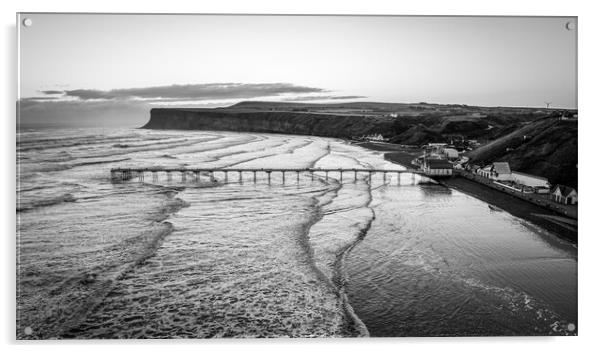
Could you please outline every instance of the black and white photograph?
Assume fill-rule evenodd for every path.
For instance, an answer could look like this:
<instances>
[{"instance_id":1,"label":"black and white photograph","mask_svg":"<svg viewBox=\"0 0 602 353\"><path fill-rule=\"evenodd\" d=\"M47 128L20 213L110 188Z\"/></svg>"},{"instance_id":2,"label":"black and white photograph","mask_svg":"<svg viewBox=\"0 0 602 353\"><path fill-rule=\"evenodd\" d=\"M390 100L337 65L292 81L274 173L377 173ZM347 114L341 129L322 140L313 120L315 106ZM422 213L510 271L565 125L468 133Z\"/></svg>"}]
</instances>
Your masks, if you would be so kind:
<instances>
[{"instance_id":1,"label":"black and white photograph","mask_svg":"<svg viewBox=\"0 0 602 353\"><path fill-rule=\"evenodd\" d=\"M578 16L443 16L295 14L92 13L22 12L16 14L17 49L16 154L16 340L291 338L297 339L510 336L578 336L578 29Z\"/></svg>"}]
</instances>

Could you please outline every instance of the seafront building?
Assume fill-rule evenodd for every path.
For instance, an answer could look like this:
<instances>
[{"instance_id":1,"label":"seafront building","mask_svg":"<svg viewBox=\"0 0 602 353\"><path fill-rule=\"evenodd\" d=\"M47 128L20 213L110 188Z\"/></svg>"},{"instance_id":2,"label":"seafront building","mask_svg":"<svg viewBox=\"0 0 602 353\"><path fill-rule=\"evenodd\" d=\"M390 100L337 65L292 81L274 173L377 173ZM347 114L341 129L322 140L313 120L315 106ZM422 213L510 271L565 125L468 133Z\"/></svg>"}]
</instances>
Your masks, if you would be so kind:
<instances>
[{"instance_id":1,"label":"seafront building","mask_svg":"<svg viewBox=\"0 0 602 353\"><path fill-rule=\"evenodd\" d=\"M512 179L515 183L531 187L538 188L546 188L545 192L549 192L550 185L548 179L544 177L529 174L520 172L512 171Z\"/></svg>"},{"instance_id":2,"label":"seafront building","mask_svg":"<svg viewBox=\"0 0 602 353\"><path fill-rule=\"evenodd\" d=\"M550 194L550 199L555 202L563 204L573 205L577 204L578 200L578 196L577 191L573 188L560 184L555 186Z\"/></svg>"},{"instance_id":3,"label":"seafront building","mask_svg":"<svg viewBox=\"0 0 602 353\"><path fill-rule=\"evenodd\" d=\"M443 155L448 159L455 159L459 158L459 153L456 149L452 148L443 148L442 151Z\"/></svg>"},{"instance_id":4,"label":"seafront building","mask_svg":"<svg viewBox=\"0 0 602 353\"><path fill-rule=\"evenodd\" d=\"M512 172L508 163L506 162L494 162L491 167L490 170L490 178L501 181L505 181L512 180Z\"/></svg>"},{"instance_id":5,"label":"seafront building","mask_svg":"<svg viewBox=\"0 0 602 353\"><path fill-rule=\"evenodd\" d=\"M430 175L445 176L452 176L452 171L453 165L446 160L440 159L429 158L424 160L421 169L425 172Z\"/></svg>"},{"instance_id":6,"label":"seafront building","mask_svg":"<svg viewBox=\"0 0 602 353\"><path fill-rule=\"evenodd\" d=\"M492 166L490 165L480 168L476 168L474 171L476 174L485 178L490 179L491 177L491 170Z\"/></svg>"},{"instance_id":7,"label":"seafront building","mask_svg":"<svg viewBox=\"0 0 602 353\"><path fill-rule=\"evenodd\" d=\"M550 192L550 184L547 178L526 173L514 171L511 170L508 162L495 162L490 165L480 168L472 168L471 172L485 178L492 180L501 186L507 187L518 191L530 193L546 193Z\"/></svg>"}]
</instances>

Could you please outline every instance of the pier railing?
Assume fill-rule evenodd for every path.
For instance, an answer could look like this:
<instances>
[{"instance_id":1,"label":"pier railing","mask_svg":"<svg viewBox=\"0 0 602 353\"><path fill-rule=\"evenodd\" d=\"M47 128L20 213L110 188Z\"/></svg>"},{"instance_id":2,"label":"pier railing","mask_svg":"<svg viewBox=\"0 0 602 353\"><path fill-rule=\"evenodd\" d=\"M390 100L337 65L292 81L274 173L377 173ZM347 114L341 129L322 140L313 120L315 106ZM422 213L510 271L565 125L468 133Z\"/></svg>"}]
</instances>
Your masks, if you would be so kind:
<instances>
[{"instance_id":1,"label":"pier railing","mask_svg":"<svg viewBox=\"0 0 602 353\"><path fill-rule=\"evenodd\" d=\"M415 170L372 169L342 168L234 168L163 168L146 167L144 168L111 168L111 179L115 181L123 180L121 181L130 180L137 177L139 181L144 181L145 174L150 174L155 182L160 174L165 174L168 181L172 180L172 174L180 174L181 180L186 182L187 176L191 176L194 180L199 181L201 175L208 176L214 181L217 175L222 176L227 183L230 174L238 174L238 180L242 181L245 173L253 175L253 181L257 182L257 175L262 173L271 182L273 172L279 175L284 183L288 174L296 175L296 180L299 181L300 174L304 173L309 174L312 180L317 175L323 175L327 178L336 177L342 182L344 174L348 174L353 173L354 181L358 181L358 176L365 175L370 182L375 174L381 174L384 181L388 175L397 175L398 183L402 174L420 175L429 176L426 172Z\"/></svg>"}]
</instances>

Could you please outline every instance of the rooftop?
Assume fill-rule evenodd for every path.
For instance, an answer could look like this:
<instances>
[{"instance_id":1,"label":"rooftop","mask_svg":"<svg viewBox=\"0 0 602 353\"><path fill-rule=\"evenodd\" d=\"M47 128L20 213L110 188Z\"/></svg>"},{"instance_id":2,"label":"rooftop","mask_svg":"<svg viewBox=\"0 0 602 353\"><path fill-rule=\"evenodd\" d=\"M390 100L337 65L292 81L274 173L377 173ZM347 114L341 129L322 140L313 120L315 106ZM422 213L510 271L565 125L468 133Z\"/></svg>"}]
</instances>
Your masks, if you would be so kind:
<instances>
[{"instance_id":1,"label":"rooftop","mask_svg":"<svg viewBox=\"0 0 602 353\"><path fill-rule=\"evenodd\" d=\"M510 174L511 172L511 170L509 164L506 162L494 162L493 165L492 169L493 169L499 174Z\"/></svg>"},{"instance_id":2,"label":"rooftop","mask_svg":"<svg viewBox=\"0 0 602 353\"><path fill-rule=\"evenodd\" d=\"M533 178L540 179L538 180L546 181L547 183L548 179L545 177L543 177L526 173L514 171L511 173L527 176Z\"/></svg>"},{"instance_id":3,"label":"rooftop","mask_svg":"<svg viewBox=\"0 0 602 353\"><path fill-rule=\"evenodd\" d=\"M431 169L448 169L452 168L452 164L445 160L437 159L428 159L427 158L426 163Z\"/></svg>"},{"instance_id":4,"label":"rooftop","mask_svg":"<svg viewBox=\"0 0 602 353\"><path fill-rule=\"evenodd\" d=\"M560 189L561 194L565 197L569 195L570 193L574 191L577 192L574 188L567 186L558 184L553 190L554 193L557 190L555 189Z\"/></svg>"}]
</instances>

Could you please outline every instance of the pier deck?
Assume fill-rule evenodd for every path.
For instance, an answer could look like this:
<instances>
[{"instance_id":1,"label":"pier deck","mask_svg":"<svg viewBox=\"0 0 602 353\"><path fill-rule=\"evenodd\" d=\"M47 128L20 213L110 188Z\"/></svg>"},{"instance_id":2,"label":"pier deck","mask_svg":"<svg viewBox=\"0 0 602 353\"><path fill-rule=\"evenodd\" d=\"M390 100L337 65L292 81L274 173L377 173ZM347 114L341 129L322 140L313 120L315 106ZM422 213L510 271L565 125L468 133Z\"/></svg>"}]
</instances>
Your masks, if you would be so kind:
<instances>
[{"instance_id":1,"label":"pier deck","mask_svg":"<svg viewBox=\"0 0 602 353\"><path fill-rule=\"evenodd\" d=\"M428 173L418 170L378 169L340 168L181 168L175 167L171 168L159 167L141 167L139 168L111 168L111 178L114 180L129 180L137 176L139 180L144 180L145 173L151 173L154 180L157 179L158 173L165 173L170 181L173 173L180 173L182 181L185 181L188 174L192 174L197 181L201 174L208 175L213 179L216 174L222 174L227 181L229 173L237 173L241 181L244 173L252 173L255 182L258 173L264 173L270 182L272 173L280 173L284 182L287 173L295 173L298 181L300 173L306 173L310 174L313 180L314 174L323 174L328 178L330 173L337 173L342 182L344 173L352 173L356 181L359 175L367 175L370 181L374 174L382 174L384 179L388 174L397 175L399 180L401 174L421 175L431 177Z\"/></svg>"}]
</instances>

